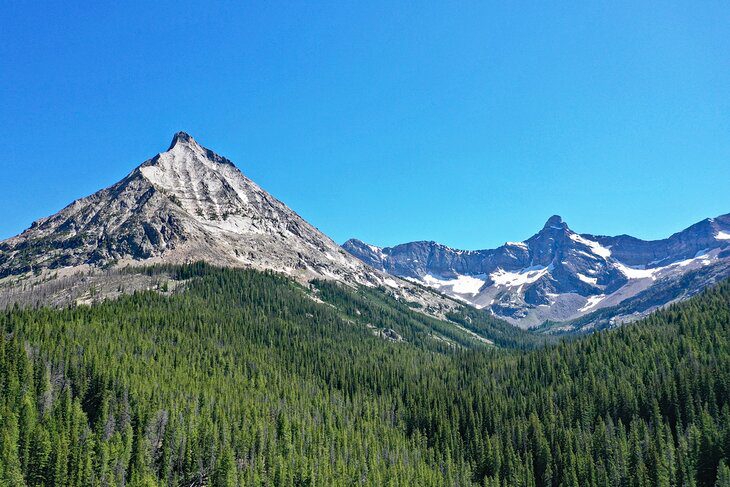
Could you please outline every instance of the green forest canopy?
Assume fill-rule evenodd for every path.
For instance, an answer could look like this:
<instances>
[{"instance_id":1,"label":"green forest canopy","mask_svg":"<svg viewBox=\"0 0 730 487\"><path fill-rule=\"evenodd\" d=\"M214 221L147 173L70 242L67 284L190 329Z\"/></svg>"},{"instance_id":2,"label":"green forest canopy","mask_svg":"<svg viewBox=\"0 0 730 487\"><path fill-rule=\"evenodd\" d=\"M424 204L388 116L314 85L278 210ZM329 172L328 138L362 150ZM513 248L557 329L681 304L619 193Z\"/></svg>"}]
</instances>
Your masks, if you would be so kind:
<instances>
[{"instance_id":1,"label":"green forest canopy","mask_svg":"<svg viewBox=\"0 0 730 487\"><path fill-rule=\"evenodd\" d=\"M315 283L318 303L300 285L272 273L214 268L200 264L168 269L189 282L184 292L168 295L147 291L94 305L59 309L10 309L0 314L0 486L167 485L398 485L569 486L730 485L730 283L725 283L631 325L568 342L549 343L471 310L449 318L493 340L497 346L488 346L447 323L427 317L377 291L349 289L326 282ZM377 337L370 326L395 330L405 341L394 342Z\"/></svg>"}]
</instances>

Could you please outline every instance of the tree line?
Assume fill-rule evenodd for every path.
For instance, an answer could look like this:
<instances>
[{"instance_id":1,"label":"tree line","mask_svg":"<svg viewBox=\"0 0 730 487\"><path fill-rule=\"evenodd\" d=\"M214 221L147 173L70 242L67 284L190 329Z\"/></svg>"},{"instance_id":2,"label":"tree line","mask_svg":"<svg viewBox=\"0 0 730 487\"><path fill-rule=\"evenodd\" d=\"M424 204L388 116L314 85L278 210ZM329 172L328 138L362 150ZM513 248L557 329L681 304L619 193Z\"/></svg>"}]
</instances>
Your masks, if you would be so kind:
<instances>
[{"instance_id":1,"label":"tree line","mask_svg":"<svg viewBox=\"0 0 730 487\"><path fill-rule=\"evenodd\" d=\"M568 342L550 343L473 311L452 315L452 320L492 337L498 346L485 346L447 323L434 320L376 290L356 290L321 281L309 290L277 274L194 265L145 271L170 273L189 282L184 291L169 296L147 291L92 305L60 309L11 307L0 314L0 486L308 485L541 486L730 486L730 287L727 282L637 323ZM394 329L406 340L395 343L375 336L372 327Z\"/></svg>"}]
</instances>

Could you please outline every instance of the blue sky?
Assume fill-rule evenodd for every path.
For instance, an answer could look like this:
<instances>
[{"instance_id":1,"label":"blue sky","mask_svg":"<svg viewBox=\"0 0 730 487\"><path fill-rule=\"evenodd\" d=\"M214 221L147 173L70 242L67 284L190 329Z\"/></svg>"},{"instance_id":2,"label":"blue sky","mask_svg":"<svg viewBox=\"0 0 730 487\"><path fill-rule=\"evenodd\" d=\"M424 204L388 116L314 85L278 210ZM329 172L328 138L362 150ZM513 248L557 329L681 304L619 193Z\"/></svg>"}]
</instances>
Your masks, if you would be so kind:
<instances>
[{"instance_id":1,"label":"blue sky","mask_svg":"<svg viewBox=\"0 0 730 487\"><path fill-rule=\"evenodd\" d=\"M340 243L353 236L382 246L426 238L461 248L486 248L531 236L551 214L561 214L575 231L602 234L628 233L644 238L661 238L706 217L730 212L730 11L727 2L528 2L337 2L139 3L4 2L0 8L0 239L19 233L33 221L118 180L144 160L166 149L173 132L184 129L206 146L233 160L242 171Z\"/></svg>"}]
</instances>

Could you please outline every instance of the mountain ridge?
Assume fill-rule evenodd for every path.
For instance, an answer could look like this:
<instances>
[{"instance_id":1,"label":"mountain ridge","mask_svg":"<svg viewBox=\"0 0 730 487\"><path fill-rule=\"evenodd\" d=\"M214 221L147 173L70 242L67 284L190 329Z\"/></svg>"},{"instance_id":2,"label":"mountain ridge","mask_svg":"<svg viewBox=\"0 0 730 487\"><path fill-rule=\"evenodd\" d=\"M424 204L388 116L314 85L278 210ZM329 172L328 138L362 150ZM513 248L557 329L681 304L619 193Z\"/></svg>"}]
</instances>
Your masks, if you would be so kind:
<instances>
[{"instance_id":1,"label":"mountain ridge","mask_svg":"<svg viewBox=\"0 0 730 487\"><path fill-rule=\"evenodd\" d=\"M472 250L454 249L433 241L410 242L390 247L377 247L355 239L344 242L343 248L375 268L431 287L479 308L489 309L496 316L523 327L539 326L546 321L564 322L576 319L602 308L612 307L652 287L659 280L676 278L704 266L713 266L726 262L730 252L730 214L703 220L664 239L642 240L627 235L599 236L573 232L559 215L550 216L539 232L522 242L508 242L494 249ZM720 277L729 274L723 265Z\"/></svg>"},{"instance_id":2,"label":"mountain ridge","mask_svg":"<svg viewBox=\"0 0 730 487\"><path fill-rule=\"evenodd\" d=\"M41 280L55 273L155 264L182 264L200 260L219 266L245 267L280 272L304 283L317 279L330 279L356 286L379 287L418 305L434 316L442 317L462 303L489 310L493 315L526 329L548 322L567 323L603 309L622 309L621 314L609 317L612 324L630 320L685 294L676 284L678 278L708 266L707 284L730 274L730 214L706 219L662 240L646 241L627 235L611 236L574 233L560 215L549 216L541 230L522 242L507 242L496 249L470 250L453 249L433 241L422 241L381 248L353 239L340 246L246 176L230 160L202 146L187 132L176 132L167 150L141 163L118 182L87 197L77 199L57 213L37 220L21 234L0 242L0 285L12 276L39 275ZM669 279L656 294L648 292L657 282ZM694 279L692 292L702 288L702 279ZM624 304L635 301L642 304L632 308ZM582 330L596 324L581 322ZM627 301L641 294L642 300Z\"/></svg>"}]
</instances>

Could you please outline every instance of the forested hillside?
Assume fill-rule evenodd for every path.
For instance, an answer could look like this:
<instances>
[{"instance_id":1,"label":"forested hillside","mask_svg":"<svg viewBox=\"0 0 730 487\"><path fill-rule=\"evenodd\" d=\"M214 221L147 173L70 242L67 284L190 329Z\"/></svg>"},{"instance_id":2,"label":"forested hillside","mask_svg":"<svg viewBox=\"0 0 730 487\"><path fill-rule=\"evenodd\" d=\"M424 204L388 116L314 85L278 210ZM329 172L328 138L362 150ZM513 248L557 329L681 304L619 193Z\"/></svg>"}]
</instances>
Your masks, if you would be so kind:
<instances>
[{"instance_id":1,"label":"forested hillside","mask_svg":"<svg viewBox=\"0 0 730 487\"><path fill-rule=\"evenodd\" d=\"M730 286L727 282L633 325L568 342L543 345L542 339L510 329L478 312L451 316L463 329L424 316L374 290L355 290L323 282L315 283L315 299L296 283L273 274L192 265L173 269L178 279L188 279L185 291L170 296L148 291L95 305L61 309L10 309L0 314L0 485L133 485L373 485L638 486L661 485L730 485ZM383 339L377 331L392 330L403 340ZM491 338L496 346L485 343L472 332Z\"/></svg>"}]
</instances>

